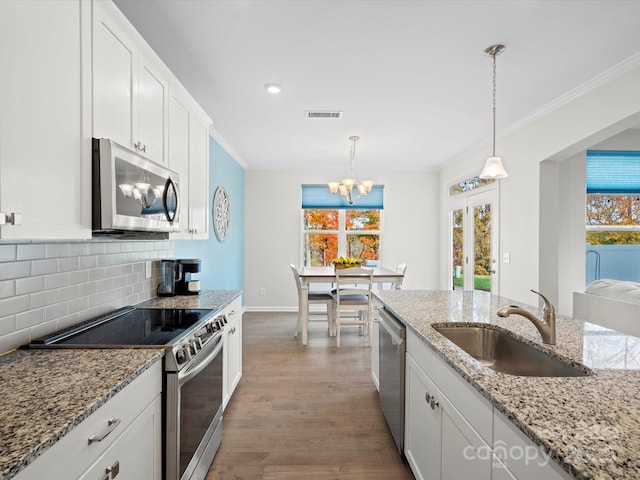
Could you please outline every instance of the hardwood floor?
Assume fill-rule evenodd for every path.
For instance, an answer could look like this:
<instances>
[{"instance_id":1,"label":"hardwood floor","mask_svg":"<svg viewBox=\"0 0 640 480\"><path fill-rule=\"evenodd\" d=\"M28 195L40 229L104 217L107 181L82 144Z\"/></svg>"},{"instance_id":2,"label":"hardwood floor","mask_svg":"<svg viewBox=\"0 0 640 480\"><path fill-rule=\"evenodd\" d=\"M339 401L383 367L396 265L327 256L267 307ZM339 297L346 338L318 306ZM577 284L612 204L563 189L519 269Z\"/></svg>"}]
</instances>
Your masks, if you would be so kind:
<instances>
[{"instance_id":1,"label":"hardwood floor","mask_svg":"<svg viewBox=\"0 0 640 480\"><path fill-rule=\"evenodd\" d=\"M327 337L326 324L310 323L308 345L304 348L294 336L296 315L288 313L245 313L243 320L243 377L224 414L223 440L206 480L339 480L413 480L412 474L397 452L378 404L378 395L370 376L370 353L366 337L359 335L357 327L344 329L340 348L335 347L335 339Z\"/></svg>"}]
</instances>

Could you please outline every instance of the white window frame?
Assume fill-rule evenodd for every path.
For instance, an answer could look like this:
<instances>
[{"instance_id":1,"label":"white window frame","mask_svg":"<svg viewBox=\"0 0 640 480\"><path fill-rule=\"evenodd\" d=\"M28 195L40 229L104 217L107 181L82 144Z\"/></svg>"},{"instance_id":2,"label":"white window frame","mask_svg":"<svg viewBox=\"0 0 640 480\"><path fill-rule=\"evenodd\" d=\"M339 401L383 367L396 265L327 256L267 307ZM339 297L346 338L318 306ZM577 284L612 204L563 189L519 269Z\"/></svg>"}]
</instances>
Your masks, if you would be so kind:
<instances>
[{"instance_id":1,"label":"white window frame","mask_svg":"<svg viewBox=\"0 0 640 480\"><path fill-rule=\"evenodd\" d=\"M383 244L383 222L384 210L380 209L366 208L360 210L376 210L380 212L380 230L346 230L346 213L347 209L326 209L329 210L338 210L338 230L304 230L304 210L319 210L317 209L306 209L302 208L300 213L301 227L301 235L300 239L301 251L301 261L300 265L305 265L306 260L305 237L308 234L337 234L338 238L338 256L346 256L347 252L347 235L361 233L374 235L378 235L380 240L379 259L377 260L379 264L382 264Z\"/></svg>"}]
</instances>

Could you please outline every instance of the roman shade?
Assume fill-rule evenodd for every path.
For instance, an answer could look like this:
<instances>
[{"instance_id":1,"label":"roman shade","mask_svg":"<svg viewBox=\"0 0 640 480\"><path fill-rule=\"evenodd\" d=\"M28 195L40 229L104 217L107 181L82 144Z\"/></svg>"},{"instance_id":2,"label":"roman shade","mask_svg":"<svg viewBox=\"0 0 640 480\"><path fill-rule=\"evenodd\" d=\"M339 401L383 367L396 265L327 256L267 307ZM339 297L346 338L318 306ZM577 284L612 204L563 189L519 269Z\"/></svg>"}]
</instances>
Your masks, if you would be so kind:
<instances>
[{"instance_id":1,"label":"roman shade","mask_svg":"<svg viewBox=\"0 0 640 480\"><path fill-rule=\"evenodd\" d=\"M384 185L374 185L371 191L368 195L359 197L353 205L349 205L340 194L332 194L326 184L302 184L302 209L338 209L379 210L383 210L383 197Z\"/></svg>"},{"instance_id":2,"label":"roman shade","mask_svg":"<svg viewBox=\"0 0 640 480\"><path fill-rule=\"evenodd\" d=\"M588 194L640 194L640 151L588 150L586 166L586 188Z\"/></svg>"}]
</instances>

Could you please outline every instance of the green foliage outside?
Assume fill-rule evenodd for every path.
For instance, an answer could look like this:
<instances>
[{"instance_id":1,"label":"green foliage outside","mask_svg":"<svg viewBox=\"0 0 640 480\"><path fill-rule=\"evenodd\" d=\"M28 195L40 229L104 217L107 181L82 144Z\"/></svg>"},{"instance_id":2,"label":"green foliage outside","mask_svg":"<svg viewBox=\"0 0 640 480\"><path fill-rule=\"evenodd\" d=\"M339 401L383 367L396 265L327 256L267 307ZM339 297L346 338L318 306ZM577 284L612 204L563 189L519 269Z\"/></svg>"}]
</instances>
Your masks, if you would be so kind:
<instances>
[{"instance_id":1,"label":"green foliage outside","mask_svg":"<svg viewBox=\"0 0 640 480\"><path fill-rule=\"evenodd\" d=\"M478 290L489 291L491 290L491 275L474 275L474 289ZM464 278L465 277L461 276L454 279L454 286L462 288L464 283Z\"/></svg>"}]
</instances>

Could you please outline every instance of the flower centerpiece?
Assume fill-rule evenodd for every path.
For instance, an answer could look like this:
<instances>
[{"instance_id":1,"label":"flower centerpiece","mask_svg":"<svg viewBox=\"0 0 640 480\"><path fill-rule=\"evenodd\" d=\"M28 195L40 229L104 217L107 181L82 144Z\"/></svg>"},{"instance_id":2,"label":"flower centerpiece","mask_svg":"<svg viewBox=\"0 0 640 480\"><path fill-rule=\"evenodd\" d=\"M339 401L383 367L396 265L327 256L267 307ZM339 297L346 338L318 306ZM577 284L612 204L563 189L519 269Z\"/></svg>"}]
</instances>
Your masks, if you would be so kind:
<instances>
[{"instance_id":1,"label":"flower centerpiece","mask_svg":"<svg viewBox=\"0 0 640 480\"><path fill-rule=\"evenodd\" d=\"M331 263L334 265L335 269L341 269L359 267L362 265L362 259L357 258L343 257L342 256L332 260Z\"/></svg>"}]
</instances>

